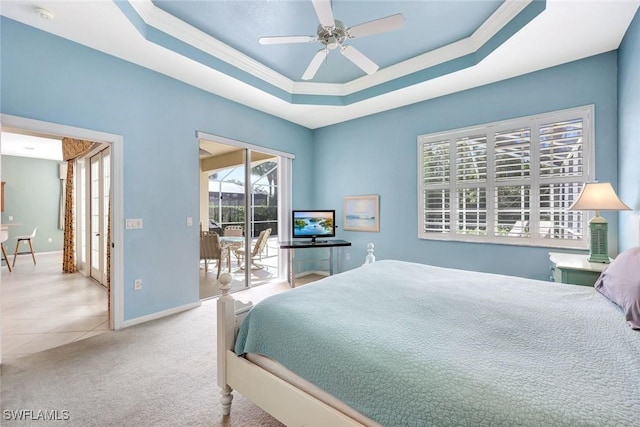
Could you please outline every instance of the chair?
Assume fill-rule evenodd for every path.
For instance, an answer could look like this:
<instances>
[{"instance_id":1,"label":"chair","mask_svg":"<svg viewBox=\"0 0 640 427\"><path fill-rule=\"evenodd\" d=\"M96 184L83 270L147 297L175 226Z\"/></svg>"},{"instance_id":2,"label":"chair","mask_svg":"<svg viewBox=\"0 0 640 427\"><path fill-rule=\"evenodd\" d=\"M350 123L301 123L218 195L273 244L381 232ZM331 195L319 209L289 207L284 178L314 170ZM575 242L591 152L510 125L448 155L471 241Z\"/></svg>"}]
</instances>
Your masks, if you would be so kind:
<instances>
[{"instance_id":1,"label":"chair","mask_svg":"<svg viewBox=\"0 0 640 427\"><path fill-rule=\"evenodd\" d=\"M261 254L265 247L272 230L273 229L269 228L268 229L261 231L250 253L251 263L254 266L258 268L264 268L264 266L255 263L255 259L261 256ZM236 257L238 257L240 264L243 269L241 258L244 259L246 258L246 252L244 247L235 250ZM246 264L246 260L244 263Z\"/></svg>"},{"instance_id":2,"label":"chair","mask_svg":"<svg viewBox=\"0 0 640 427\"><path fill-rule=\"evenodd\" d=\"M11 263L10 265L4 244L4 243L8 238L8 230L4 229L0 231L0 246L3 258L8 269L10 273L12 270Z\"/></svg>"},{"instance_id":3,"label":"chair","mask_svg":"<svg viewBox=\"0 0 640 427\"><path fill-rule=\"evenodd\" d=\"M218 268L217 271L217 278L219 278L221 270L222 261L226 258L228 267L230 273L230 264L229 253L227 249L222 247L221 244L220 239L217 233L208 231L202 231L200 241L200 259L204 260L205 268L205 272L208 271L208 260L216 260Z\"/></svg>"},{"instance_id":4,"label":"chair","mask_svg":"<svg viewBox=\"0 0 640 427\"><path fill-rule=\"evenodd\" d=\"M223 237L244 237L244 228L240 225L231 225L225 227L223 233ZM240 259L236 251L242 247L242 242L225 242L225 245L231 252L232 250L235 255L239 266L240 264Z\"/></svg>"},{"instance_id":5,"label":"chair","mask_svg":"<svg viewBox=\"0 0 640 427\"><path fill-rule=\"evenodd\" d=\"M33 239L35 238L38 227L35 227L33 231L30 235L18 236L16 237L17 241L12 267L15 267L16 258L18 254L25 254L30 253L32 257L34 265L36 264L35 254L33 248ZM21 242L28 242L30 248L30 252L21 252L23 253L18 252L19 246Z\"/></svg>"},{"instance_id":6,"label":"chair","mask_svg":"<svg viewBox=\"0 0 640 427\"><path fill-rule=\"evenodd\" d=\"M224 236L231 236L242 237L243 235L243 227L238 225L231 225L225 227L223 233Z\"/></svg>"}]
</instances>

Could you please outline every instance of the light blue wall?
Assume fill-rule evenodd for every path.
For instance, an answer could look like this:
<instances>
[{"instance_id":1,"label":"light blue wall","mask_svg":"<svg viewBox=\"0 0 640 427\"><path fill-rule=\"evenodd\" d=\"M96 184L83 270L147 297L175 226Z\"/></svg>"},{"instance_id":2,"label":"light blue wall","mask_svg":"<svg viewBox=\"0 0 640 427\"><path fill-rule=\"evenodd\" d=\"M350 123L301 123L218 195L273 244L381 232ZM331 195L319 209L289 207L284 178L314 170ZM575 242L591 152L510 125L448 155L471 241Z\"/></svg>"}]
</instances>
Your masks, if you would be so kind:
<instances>
[{"instance_id":1,"label":"light blue wall","mask_svg":"<svg viewBox=\"0 0 640 427\"><path fill-rule=\"evenodd\" d=\"M144 229L124 231L124 316L127 320L196 302L199 298L198 251L198 226L186 227L186 217L199 218L198 144L194 132L200 131L292 153L297 157L292 168L296 181L293 198L301 204L310 204L311 168L312 131L210 94L165 76L2 17L1 28L1 79L2 113L121 135L124 141L124 218L143 218ZM143 290L133 291L133 281L139 278L143 280Z\"/></svg>"},{"instance_id":2,"label":"light blue wall","mask_svg":"<svg viewBox=\"0 0 640 427\"><path fill-rule=\"evenodd\" d=\"M416 176L416 135L583 105L596 104L596 179L618 183L617 124L617 52L610 53L368 117L312 131L212 95L159 74L31 28L2 17L1 52L2 113L124 135L124 210L126 218L144 218L144 229L124 231L125 320L198 301L197 227L185 227L186 216L198 217L198 148L193 134L198 130L295 154L293 207L336 208L340 227L343 195L380 194L381 207L381 233L347 232L339 228L337 237L352 240L351 260L344 263L348 269L363 263L367 242L375 242L377 259L394 258L454 267L548 279L548 249L471 243L426 241L417 238ZM616 251L617 215L607 215L611 225L610 245ZM132 284L135 278L143 279L143 290L134 292Z\"/></svg>"},{"instance_id":3,"label":"light blue wall","mask_svg":"<svg viewBox=\"0 0 640 427\"><path fill-rule=\"evenodd\" d=\"M34 227L39 227L33 243L35 253L42 252L62 251L63 245L63 231L59 229L59 221L61 186L61 181L59 177L59 161L11 156L2 156L2 181L5 181L5 207L2 217L2 224L20 224L9 227L9 240L4 243L8 254L14 254L16 243L15 236L32 234ZM25 246L18 250L23 252L29 249ZM9 215L13 218L10 222Z\"/></svg>"},{"instance_id":4,"label":"light blue wall","mask_svg":"<svg viewBox=\"0 0 640 427\"><path fill-rule=\"evenodd\" d=\"M620 213L620 249L623 250L640 245L640 83L640 10L629 27L619 50L619 80L618 84L619 98L619 196L633 211Z\"/></svg>"},{"instance_id":5,"label":"light blue wall","mask_svg":"<svg viewBox=\"0 0 640 427\"><path fill-rule=\"evenodd\" d=\"M363 262L367 242L375 243L377 259L401 259L444 266L522 276L547 280L549 276L548 249L505 245L433 241L417 239L417 135L585 105L595 104L596 180L612 182L616 187L617 175L617 138L616 51L594 57L390 111L317 130L315 134L314 154L316 168L313 181L317 207L328 208L335 207L342 215L342 197L350 195L380 194L380 233L349 232L341 231L338 236L353 241L352 256L346 265L353 267ZM611 224L610 245L615 252L616 246L617 215L606 215Z\"/></svg>"}]
</instances>

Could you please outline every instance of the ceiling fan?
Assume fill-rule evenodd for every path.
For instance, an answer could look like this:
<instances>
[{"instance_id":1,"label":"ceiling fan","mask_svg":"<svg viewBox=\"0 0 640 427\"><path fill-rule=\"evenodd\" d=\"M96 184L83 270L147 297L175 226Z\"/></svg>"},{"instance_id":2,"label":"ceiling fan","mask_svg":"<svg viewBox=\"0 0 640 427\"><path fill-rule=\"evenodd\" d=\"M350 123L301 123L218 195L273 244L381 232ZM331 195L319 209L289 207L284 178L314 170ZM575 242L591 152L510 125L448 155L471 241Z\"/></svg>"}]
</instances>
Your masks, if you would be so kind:
<instances>
[{"instance_id":1,"label":"ceiling fan","mask_svg":"<svg viewBox=\"0 0 640 427\"><path fill-rule=\"evenodd\" d=\"M379 66L351 45L342 44L348 39L353 39L395 30L401 27L404 23L405 19L402 14L397 14L353 26L347 28L341 21L334 19L330 0L311 0L320 23L317 27L317 36L279 36L261 37L258 43L265 45L295 43L306 43L319 42L324 46L315 55L302 76L302 80L311 80L316 74L330 50L340 47L340 53L368 74L373 74L378 70Z\"/></svg>"}]
</instances>

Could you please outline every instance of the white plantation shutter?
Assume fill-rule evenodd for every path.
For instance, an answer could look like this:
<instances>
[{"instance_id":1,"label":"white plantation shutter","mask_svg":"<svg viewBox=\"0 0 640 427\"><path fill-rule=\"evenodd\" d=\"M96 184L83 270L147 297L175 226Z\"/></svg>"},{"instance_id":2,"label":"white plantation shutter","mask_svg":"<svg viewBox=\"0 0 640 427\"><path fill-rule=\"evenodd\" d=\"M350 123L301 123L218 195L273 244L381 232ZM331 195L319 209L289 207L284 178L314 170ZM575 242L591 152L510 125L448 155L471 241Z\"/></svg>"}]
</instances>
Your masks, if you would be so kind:
<instances>
[{"instance_id":1,"label":"white plantation shutter","mask_svg":"<svg viewBox=\"0 0 640 427\"><path fill-rule=\"evenodd\" d=\"M450 144L448 140L436 141L423 144L423 175L425 184L430 184L445 183L449 181L450 175Z\"/></svg>"},{"instance_id":2,"label":"white plantation shutter","mask_svg":"<svg viewBox=\"0 0 640 427\"><path fill-rule=\"evenodd\" d=\"M563 121L547 124L540 125L540 142L539 146L540 156L540 177L545 178L579 176L583 176L583 163L584 159L583 138L583 119L574 119L573 120Z\"/></svg>"},{"instance_id":3,"label":"white plantation shutter","mask_svg":"<svg viewBox=\"0 0 640 427\"><path fill-rule=\"evenodd\" d=\"M421 147L422 160L421 163L423 182L430 189L425 189L422 195L422 217L421 224L423 232L436 233L448 232L450 229L450 189L447 187L450 180L450 144L449 140L434 141L426 142Z\"/></svg>"},{"instance_id":4,"label":"white plantation shutter","mask_svg":"<svg viewBox=\"0 0 640 427\"><path fill-rule=\"evenodd\" d=\"M584 183L589 181L593 163L592 124L593 106L567 110L418 137L419 203L419 237L426 238L497 242L531 245L587 248L587 243L584 235L585 223L582 212L566 210L578 196Z\"/></svg>"},{"instance_id":5,"label":"white plantation shutter","mask_svg":"<svg viewBox=\"0 0 640 427\"><path fill-rule=\"evenodd\" d=\"M495 177L496 181L514 180L521 178L530 178L530 168L531 130L528 128L496 132L495 135L494 147L495 159Z\"/></svg>"},{"instance_id":6,"label":"white plantation shutter","mask_svg":"<svg viewBox=\"0 0 640 427\"><path fill-rule=\"evenodd\" d=\"M456 182L486 182L487 176L487 139L486 135L478 135L470 137L464 137L456 139Z\"/></svg>"},{"instance_id":7,"label":"white plantation shutter","mask_svg":"<svg viewBox=\"0 0 640 427\"><path fill-rule=\"evenodd\" d=\"M455 185L456 189L457 211L456 234L467 234L482 235L486 234L487 228L486 193L487 171L487 134L482 134L458 137L455 142L456 148L455 158L456 168Z\"/></svg>"}]
</instances>

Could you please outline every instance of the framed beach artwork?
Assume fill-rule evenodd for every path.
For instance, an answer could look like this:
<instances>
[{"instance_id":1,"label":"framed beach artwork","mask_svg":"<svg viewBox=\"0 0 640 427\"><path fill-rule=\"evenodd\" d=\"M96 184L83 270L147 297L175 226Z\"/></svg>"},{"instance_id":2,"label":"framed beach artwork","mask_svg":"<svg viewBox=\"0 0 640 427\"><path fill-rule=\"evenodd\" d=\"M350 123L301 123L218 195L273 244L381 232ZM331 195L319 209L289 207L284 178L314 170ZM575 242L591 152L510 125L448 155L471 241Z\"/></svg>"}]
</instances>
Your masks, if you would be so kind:
<instances>
[{"instance_id":1,"label":"framed beach artwork","mask_svg":"<svg viewBox=\"0 0 640 427\"><path fill-rule=\"evenodd\" d=\"M362 231L379 232L379 195L367 195L363 196L350 196L344 197L344 204L343 208L344 218L343 225L345 230L350 231Z\"/></svg>"}]
</instances>

